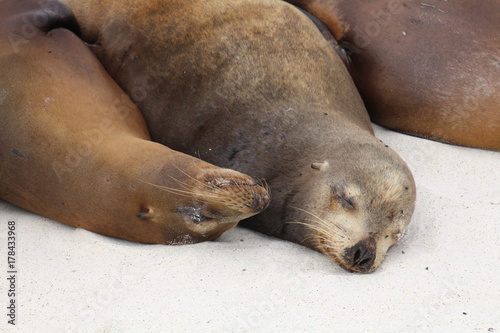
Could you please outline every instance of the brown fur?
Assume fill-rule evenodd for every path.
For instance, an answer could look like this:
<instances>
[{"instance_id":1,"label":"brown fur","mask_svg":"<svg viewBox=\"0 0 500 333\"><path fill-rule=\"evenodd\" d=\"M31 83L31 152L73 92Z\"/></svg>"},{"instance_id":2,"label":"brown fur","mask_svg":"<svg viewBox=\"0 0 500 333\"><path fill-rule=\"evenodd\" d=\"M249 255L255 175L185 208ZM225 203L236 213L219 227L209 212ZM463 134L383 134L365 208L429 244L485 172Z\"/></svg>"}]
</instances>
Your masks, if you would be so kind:
<instances>
[{"instance_id":1,"label":"brown fur","mask_svg":"<svg viewBox=\"0 0 500 333\"><path fill-rule=\"evenodd\" d=\"M348 30L348 27L342 19L341 13L337 9L337 0L285 0L285 1L303 9L308 12L312 14L325 24L327 25L334 38L338 41L342 40Z\"/></svg>"},{"instance_id":2,"label":"brown fur","mask_svg":"<svg viewBox=\"0 0 500 333\"><path fill-rule=\"evenodd\" d=\"M344 21L351 27L343 39L351 45L347 48L352 61L351 70L355 82L366 104L371 117L376 122L393 130L439 141L473 147L500 150L500 40L497 35L500 30L500 1L446 1L434 0L423 2L419 1L377 0L368 2L363 0L339 0L337 6L324 6L324 0L309 1L307 10L321 19L334 32L337 28L337 24L324 20L324 16L337 15L340 9Z\"/></svg>"},{"instance_id":3,"label":"brown fur","mask_svg":"<svg viewBox=\"0 0 500 333\"><path fill-rule=\"evenodd\" d=\"M368 272L378 267L388 249L409 222L414 208L415 186L410 171L398 156L374 137L368 115L347 71L318 30L303 13L283 1L261 0L166 0L159 2L152 0L90 0L86 2L68 0L85 31L83 37L96 42L95 48L107 70L132 98L144 114L154 140L221 166L232 168L266 180L272 192L273 199L268 209L244 224L258 231L302 244L323 252L343 267L351 271ZM86 20L98 16L101 23L90 22Z\"/></svg>"},{"instance_id":4,"label":"brown fur","mask_svg":"<svg viewBox=\"0 0 500 333\"><path fill-rule=\"evenodd\" d=\"M67 224L115 237L147 243L182 244L214 239L243 219L259 212L266 207L269 199L266 189L247 176L235 171L219 168L151 141L143 118L138 109L107 74L95 57L80 39L63 27L76 28L70 9L53 1L25 1L9 0L0 2L0 92L0 198L33 212ZM41 27L38 22L48 23Z\"/></svg>"}]
</instances>

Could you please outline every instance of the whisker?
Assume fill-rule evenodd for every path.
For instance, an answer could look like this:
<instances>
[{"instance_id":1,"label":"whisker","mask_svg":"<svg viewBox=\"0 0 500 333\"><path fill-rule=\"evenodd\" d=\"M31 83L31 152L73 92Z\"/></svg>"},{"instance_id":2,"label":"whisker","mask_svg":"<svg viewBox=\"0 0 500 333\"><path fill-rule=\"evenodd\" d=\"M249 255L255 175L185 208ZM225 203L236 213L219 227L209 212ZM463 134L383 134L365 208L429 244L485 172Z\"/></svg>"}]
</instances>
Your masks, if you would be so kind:
<instances>
[{"instance_id":1,"label":"whisker","mask_svg":"<svg viewBox=\"0 0 500 333\"><path fill-rule=\"evenodd\" d=\"M191 190L195 187L194 186L187 183L181 181L171 176L170 177L171 179L176 182L187 190Z\"/></svg>"},{"instance_id":2,"label":"whisker","mask_svg":"<svg viewBox=\"0 0 500 333\"><path fill-rule=\"evenodd\" d=\"M321 245L326 248L334 250L337 252L338 252L342 251L343 247L338 245L341 245L339 244L332 244L328 238L324 236L320 236L319 235L318 240L322 240L325 242L321 244Z\"/></svg>"},{"instance_id":3,"label":"whisker","mask_svg":"<svg viewBox=\"0 0 500 333\"><path fill-rule=\"evenodd\" d=\"M288 223L294 224L298 224L303 225L307 227L320 233L321 233L329 235L335 235L341 238L346 238L344 235L333 229L331 229L329 224L326 224L323 220L322 222L321 220L322 224L318 225L302 222L290 222Z\"/></svg>"},{"instance_id":4,"label":"whisker","mask_svg":"<svg viewBox=\"0 0 500 333\"><path fill-rule=\"evenodd\" d=\"M343 249L342 242L338 242L332 243L332 237L327 237L332 235L331 230L326 229L312 225L307 223L296 221L291 221L286 223L303 225L314 230L318 231L319 234L311 234L305 237L303 241L307 241L311 240L312 245L314 246L321 252L328 256L334 263L338 264L343 263L339 256ZM344 239L346 238L341 235L337 235Z\"/></svg>"},{"instance_id":5,"label":"whisker","mask_svg":"<svg viewBox=\"0 0 500 333\"><path fill-rule=\"evenodd\" d=\"M161 190L174 194L186 197L190 197L199 196L199 195L192 191L187 191L168 187L155 184L143 180L139 180L142 182L149 185L160 189ZM203 201L202 197L203 198L210 198L219 199L220 197L219 195L215 194L203 194L199 200L197 197L197 200Z\"/></svg>"},{"instance_id":6,"label":"whisker","mask_svg":"<svg viewBox=\"0 0 500 333\"><path fill-rule=\"evenodd\" d=\"M332 222L327 222L318 216L308 211L301 208L291 206L290 208L298 210L310 215L311 216L315 218L319 221L326 225L332 225L336 227L340 230L346 233L346 230L343 228Z\"/></svg>"},{"instance_id":7,"label":"whisker","mask_svg":"<svg viewBox=\"0 0 500 333\"><path fill-rule=\"evenodd\" d=\"M190 175L188 173L176 166L174 166L178 171L182 173L187 177L194 181L194 182L198 183L203 186L211 189L213 188L208 185L208 184L202 181L201 181ZM175 181L180 182L178 180L171 176L171 178Z\"/></svg>"},{"instance_id":8,"label":"whisker","mask_svg":"<svg viewBox=\"0 0 500 333\"><path fill-rule=\"evenodd\" d=\"M192 191L187 191L170 188L165 186L156 185L152 185L162 190L172 193L181 195L183 194L187 197L192 197L194 196L206 198L220 199L221 197L220 195L216 194L207 194L205 193L201 195Z\"/></svg>"},{"instance_id":9,"label":"whisker","mask_svg":"<svg viewBox=\"0 0 500 333\"><path fill-rule=\"evenodd\" d=\"M317 246L318 244L317 239L318 235L316 234L309 234L303 238L302 242L304 242L308 241L312 239L312 241L313 245ZM296 224L303 225L309 228L309 227L313 227L310 224L296 221L288 221L290 222L285 222L285 224Z\"/></svg>"},{"instance_id":10,"label":"whisker","mask_svg":"<svg viewBox=\"0 0 500 333\"><path fill-rule=\"evenodd\" d=\"M343 229L344 228L339 228L335 223L322 220L318 222L318 221L308 218L307 217L304 221L308 223L314 224L318 224L322 226L328 227L328 229L331 229L332 224L335 228L336 226L341 232ZM331 231L333 232L337 232L339 231L333 230ZM340 233L339 235L341 235Z\"/></svg>"}]
</instances>

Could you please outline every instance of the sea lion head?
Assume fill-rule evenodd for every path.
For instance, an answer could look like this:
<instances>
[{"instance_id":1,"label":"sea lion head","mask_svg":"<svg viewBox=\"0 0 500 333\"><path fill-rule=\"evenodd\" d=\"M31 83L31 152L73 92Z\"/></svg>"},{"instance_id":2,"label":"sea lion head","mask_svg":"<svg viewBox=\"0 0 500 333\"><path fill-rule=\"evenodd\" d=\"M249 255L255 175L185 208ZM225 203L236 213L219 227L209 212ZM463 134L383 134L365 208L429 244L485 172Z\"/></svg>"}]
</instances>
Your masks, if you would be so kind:
<instances>
[{"instance_id":1,"label":"sea lion head","mask_svg":"<svg viewBox=\"0 0 500 333\"><path fill-rule=\"evenodd\" d=\"M175 233L169 232L168 236L175 235L174 239L167 236L163 242L167 244L185 244L216 239L224 232L234 227L242 220L259 213L268 207L270 199L268 189L266 184L242 173L230 169L218 168L199 161L194 168L188 164L183 168L166 165L158 171L157 184L147 184L156 194L150 196L147 204L143 204L136 216L142 221L162 225L167 221L166 228L175 229Z\"/></svg>"},{"instance_id":2,"label":"sea lion head","mask_svg":"<svg viewBox=\"0 0 500 333\"><path fill-rule=\"evenodd\" d=\"M364 273L372 272L381 264L388 249L402 237L413 213L416 194L415 184L411 173L406 165L392 150L377 142L372 145L357 147L356 152L352 152L346 160L336 159L314 162L304 169L295 189L290 193L285 206L288 233L294 234L305 244L327 255L336 263L348 271Z\"/></svg>"}]
</instances>

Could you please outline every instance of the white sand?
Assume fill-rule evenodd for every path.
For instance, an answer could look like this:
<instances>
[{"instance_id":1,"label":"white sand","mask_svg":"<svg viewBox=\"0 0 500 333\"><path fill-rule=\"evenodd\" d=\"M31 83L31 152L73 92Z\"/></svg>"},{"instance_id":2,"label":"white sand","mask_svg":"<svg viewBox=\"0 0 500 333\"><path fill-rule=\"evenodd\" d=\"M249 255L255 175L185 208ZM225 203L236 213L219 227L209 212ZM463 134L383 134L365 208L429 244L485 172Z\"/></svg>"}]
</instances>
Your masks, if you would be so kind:
<instances>
[{"instance_id":1,"label":"white sand","mask_svg":"<svg viewBox=\"0 0 500 333\"><path fill-rule=\"evenodd\" d=\"M26 212L0 200L0 292L0 332L322 332L500 332L500 153L457 147L402 135L376 127L377 135L399 153L409 164L414 174L418 189L417 208L406 237L391 250L386 260L375 273L368 275L347 273L329 261L325 256L295 244L267 237L249 230L237 228L225 234L218 241L188 246L149 246L108 238L83 230L72 228ZM17 326L7 325L7 223L15 220L17 231Z\"/></svg>"}]
</instances>

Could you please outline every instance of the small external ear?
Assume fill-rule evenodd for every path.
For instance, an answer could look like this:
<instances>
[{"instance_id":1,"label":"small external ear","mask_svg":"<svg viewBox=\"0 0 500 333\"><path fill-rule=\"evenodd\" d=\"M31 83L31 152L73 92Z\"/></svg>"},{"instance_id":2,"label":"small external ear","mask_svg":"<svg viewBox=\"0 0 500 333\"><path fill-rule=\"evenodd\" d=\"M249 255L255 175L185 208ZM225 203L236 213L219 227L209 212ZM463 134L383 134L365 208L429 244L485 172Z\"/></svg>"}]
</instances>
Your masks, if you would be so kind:
<instances>
[{"instance_id":1,"label":"small external ear","mask_svg":"<svg viewBox=\"0 0 500 333\"><path fill-rule=\"evenodd\" d=\"M324 171L328 166L329 164L326 160L325 162L313 163L311 164L311 168L315 170L322 171Z\"/></svg>"},{"instance_id":2,"label":"small external ear","mask_svg":"<svg viewBox=\"0 0 500 333\"><path fill-rule=\"evenodd\" d=\"M333 204L334 202L336 206L340 206L346 210L354 210L356 206L355 201L355 199L347 194L345 188L339 185L332 185L331 188L331 200Z\"/></svg>"},{"instance_id":3,"label":"small external ear","mask_svg":"<svg viewBox=\"0 0 500 333\"><path fill-rule=\"evenodd\" d=\"M136 217L141 219L146 220L152 219L154 218L154 214L152 210L150 208L144 207L146 208L141 208L141 210L137 215L136 213Z\"/></svg>"},{"instance_id":4,"label":"small external ear","mask_svg":"<svg viewBox=\"0 0 500 333\"><path fill-rule=\"evenodd\" d=\"M141 219L148 220L153 218L153 215L148 213L139 213L135 215L137 216L136 217L140 218Z\"/></svg>"}]
</instances>

